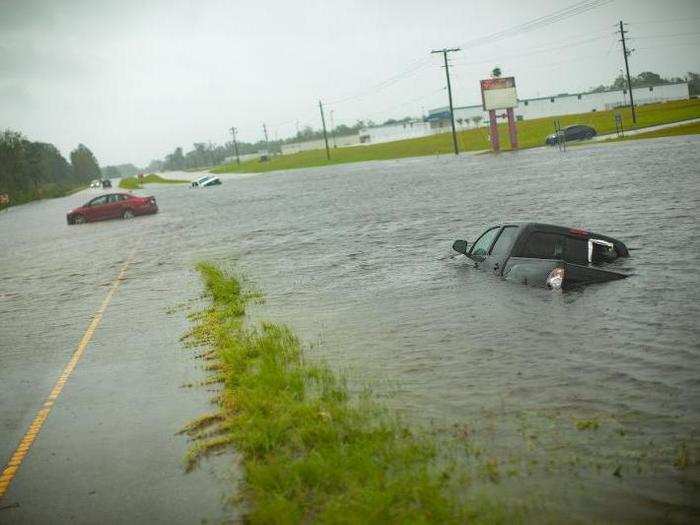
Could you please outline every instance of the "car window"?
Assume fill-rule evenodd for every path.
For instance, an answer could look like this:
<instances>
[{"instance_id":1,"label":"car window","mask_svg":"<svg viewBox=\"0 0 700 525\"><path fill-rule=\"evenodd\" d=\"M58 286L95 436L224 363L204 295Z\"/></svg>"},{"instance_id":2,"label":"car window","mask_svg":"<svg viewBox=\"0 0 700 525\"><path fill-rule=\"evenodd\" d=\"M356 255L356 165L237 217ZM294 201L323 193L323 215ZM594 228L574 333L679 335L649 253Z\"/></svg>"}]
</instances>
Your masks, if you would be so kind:
<instances>
[{"instance_id":1,"label":"car window","mask_svg":"<svg viewBox=\"0 0 700 525\"><path fill-rule=\"evenodd\" d=\"M589 251L590 262L594 264L598 264L606 262L613 262L617 257L617 253L612 243L597 239L590 239L589 242L590 246Z\"/></svg>"},{"instance_id":2,"label":"car window","mask_svg":"<svg viewBox=\"0 0 700 525\"><path fill-rule=\"evenodd\" d=\"M471 255L481 256L485 256L499 230L500 227L494 227L484 232L474 244L470 252Z\"/></svg>"},{"instance_id":3,"label":"car window","mask_svg":"<svg viewBox=\"0 0 700 525\"><path fill-rule=\"evenodd\" d=\"M505 226L501 232L491 250L489 255L496 257L501 257L507 254L513 240L516 236L518 228L515 226Z\"/></svg>"},{"instance_id":4,"label":"car window","mask_svg":"<svg viewBox=\"0 0 700 525\"><path fill-rule=\"evenodd\" d=\"M553 259L560 259L564 258L565 247L566 243L566 236L558 234L539 232L534 232L529 235L521 254L522 257Z\"/></svg>"},{"instance_id":5,"label":"car window","mask_svg":"<svg viewBox=\"0 0 700 525\"><path fill-rule=\"evenodd\" d=\"M95 206L99 206L105 204L107 201L107 195L103 195L103 196L98 197L89 202L88 205L92 207Z\"/></svg>"},{"instance_id":6,"label":"car window","mask_svg":"<svg viewBox=\"0 0 700 525\"><path fill-rule=\"evenodd\" d=\"M565 260L568 262L580 264L587 264L588 260L588 244L587 239L575 237L567 237L565 251Z\"/></svg>"},{"instance_id":7,"label":"car window","mask_svg":"<svg viewBox=\"0 0 700 525\"><path fill-rule=\"evenodd\" d=\"M120 200L118 195L114 194L110 194L112 195L108 195L108 202L110 203L114 203L119 201Z\"/></svg>"}]
</instances>

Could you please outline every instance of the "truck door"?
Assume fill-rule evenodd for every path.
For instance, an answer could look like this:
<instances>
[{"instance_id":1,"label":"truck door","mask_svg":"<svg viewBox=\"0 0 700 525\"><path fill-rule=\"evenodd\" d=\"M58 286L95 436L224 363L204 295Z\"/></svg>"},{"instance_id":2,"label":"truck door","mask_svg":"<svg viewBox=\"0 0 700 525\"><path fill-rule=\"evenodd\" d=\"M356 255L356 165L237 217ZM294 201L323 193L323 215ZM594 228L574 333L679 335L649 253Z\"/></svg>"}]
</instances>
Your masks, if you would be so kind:
<instances>
[{"instance_id":1,"label":"truck door","mask_svg":"<svg viewBox=\"0 0 700 525\"><path fill-rule=\"evenodd\" d=\"M479 265L486 271L492 271L498 275L502 274L506 261L510 254L514 243L518 235L518 226L504 226L501 230L495 242L492 246L485 258Z\"/></svg>"}]
</instances>

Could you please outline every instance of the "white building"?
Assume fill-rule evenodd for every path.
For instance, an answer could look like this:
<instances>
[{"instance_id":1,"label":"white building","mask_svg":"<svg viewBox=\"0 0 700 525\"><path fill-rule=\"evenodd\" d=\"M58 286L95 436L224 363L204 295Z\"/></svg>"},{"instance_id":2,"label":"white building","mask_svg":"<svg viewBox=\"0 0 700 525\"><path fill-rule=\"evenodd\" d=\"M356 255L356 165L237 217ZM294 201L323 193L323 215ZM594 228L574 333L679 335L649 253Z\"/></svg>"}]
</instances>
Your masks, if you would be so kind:
<instances>
[{"instance_id":1,"label":"white building","mask_svg":"<svg viewBox=\"0 0 700 525\"><path fill-rule=\"evenodd\" d=\"M240 162L244 162L255 159L259 159L260 154L256 152L256 153L243 154L239 155ZM231 164L236 162L236 156L234 155L225 158L222 164Z\"/></svg>"},{"instance_id":2,"label":"white building","mask_svg":"<svg viewBox=\"0 0 700 525\"><path fill-rule=\"evenodd\" d=\"M589 92L541 97L519 100L518 106L514 110L517 120L527 120L562 115L584 113L609 110L629 103L627 90L612 90L603 92ZM329 136L329 147L342 147L382 143L421 137L448 132L451 128L448 106L431 110L424 121L418 120L395 124L361 129L358 134L333 138ZM633 88L635 106L658 102L689 99L688 83L684 83L668 84ZM488 112L483 111L481 104L454 108L456 129L461 130L488 125ZM325 148L325 142L321 139L304 142L287 144L282 145L282 154L290 154L310 150Z\"/></svg>"},{"instance_id":3,"label":"white building","mask_svg":"<svg viewBox=\"0 0 700 525\"><path fill-rule=\"evenodd\" d=\"M518 120L527 120L562 115L604 111L629 104L629 98L627 90L613 90L601 92L589 92L541 97L519 100L514 112ZM635 105L640 105L667 101L689 99L688 83L665 84L633 88L633 94ZM483 111L481 104L454 108L456 125L458 129L475 126L474 117L481 117L478 125L482 126L488 123L488 112ZM449 119L449 107L444 107L430 110L427 120L432 123L433 127L447 131L451 125Z\"/></svg>"},{"instance_id":4,"label":"white building","mask_svg":"<svg viewBox=\"0 0 700 525\"><path fill-rule=\"evenodd\" d=\"M390 125L367 128L364 128L359 131L359 142L363 144L371 144L395 141L422 137L434 133L429 122L425 122L421 120L413 120L415 121L404 122Z\"/></svg>"},{"instance_id":5,"label":"white building","mask_svg":"<svg viewBox=\"0 0 700 525\"><path fill-rule=\"evenodd\" d=\"M281 149L283 155L298 153L304 151L319 149L325 149L325 143L324 139L318 139L309 141L285 144L282 144ZM336 136L337 137L328 136L328 143L330 148L352 146L360 144L359 134L354 135Z\"/></svg>"}]
</instances>

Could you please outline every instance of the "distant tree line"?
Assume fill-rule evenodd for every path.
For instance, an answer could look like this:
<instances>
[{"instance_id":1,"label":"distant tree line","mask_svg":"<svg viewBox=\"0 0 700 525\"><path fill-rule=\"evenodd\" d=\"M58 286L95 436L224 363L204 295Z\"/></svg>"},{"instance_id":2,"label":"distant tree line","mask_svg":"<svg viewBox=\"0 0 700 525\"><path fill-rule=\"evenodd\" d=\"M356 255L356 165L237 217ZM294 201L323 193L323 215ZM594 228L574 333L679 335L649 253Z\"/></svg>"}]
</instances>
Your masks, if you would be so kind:
<instances>
[{"instance_id":1,"label":"distant tree line","mask_svg":"<svg viewBox=\"0 0 700 525\"><path fill-rule=\"evenodd\" d=\"M171 153L166 155L164 159L153 159L144 170L151 172L196 169L215 166L224 163L225 159L235 155L233 142L229 141L222 145L200 142L193 144L193 148L185 153L182 147L178 147ZM266 150L271 154L280 153L283 144L323 139L323 129L315 129L310 126L305 126L293 136L285 139L265 141L261 140L254 143L238 142L238 154L243 155L257 153ZM404 123L415 119L408 116L401 119L389 119L379 124L371 120L358 120L354 125L350 126L343 124L337 126L332 130L327 130L329 141L334 137L354 135L364 128Z\"/></svg>"},{"instance_id":2,"label":"distant tree line","mask_svg":"<svg viewBox=\"0 0 700 525\"><path fill-rule=\"evenodd\" d=\"M700 77L697 73L689 72L686 78L676 77L665 78L658 74L650 71L646 71L630 77L630 81L633 88L675 83L688 82L691 96L700 94ZM612 90L625 90L628 88L626 76L621 74L609 85L600 85L590 90L593 92L600 92Z\"/></svg>"},{"instance_id":3,"label":"distant tree line","mask_svg":"<svg viewBox=\"0 0 700 525\"><path fill-rule=\"evenodd\" d=\"M70 153L70 164L53 144L30 141L18 132L6 130L0 133L0 193L8 194L11 204L18 204L41 198L61 196L100 177L100 169L97 161L93 154L85 145L81 144Z\"/></svg>"}]
</instances>

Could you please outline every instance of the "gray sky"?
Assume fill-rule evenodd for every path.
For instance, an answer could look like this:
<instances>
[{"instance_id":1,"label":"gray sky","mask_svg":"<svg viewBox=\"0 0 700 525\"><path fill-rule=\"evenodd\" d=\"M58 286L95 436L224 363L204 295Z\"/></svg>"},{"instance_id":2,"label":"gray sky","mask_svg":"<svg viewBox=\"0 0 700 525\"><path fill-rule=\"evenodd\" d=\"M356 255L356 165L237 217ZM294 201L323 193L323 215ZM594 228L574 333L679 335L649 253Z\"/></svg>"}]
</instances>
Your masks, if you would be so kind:
<instances>
[{"instance_id":1,"label":"gray sky","mask_svg":"<svg viewBox=\"0 0 700 525\"><path fill-rule=\"evenodd\" d=\"M429 56L430 48L455 47L572 5L578 1L520 0L483 1L363 0L290 2L194 1L68 1L0 0L0 127L21 131L31 139L55 143L65 155L81 141L91 148L102 165L126 162L144 165L182 145L187 152L195 141L229 141L228 127L236 125L241 140L254 141L262 138L262 122L267 122L271 138L294 135L297 122L319 128L318 99L328 103L336 124L421 114L423 110L446 105L445 81L439 55ZM451 56L455 105L479 103L478 81L497 65L516 78L519 98L582 90L613 80L623 63L614 25L621 19L627 22L632 40L631 73L650 70L669 76L683 76L688 71L700 71L700 0L615 0L607 5L534 31L468 48Z\"/></svg>"}]
</instances>

